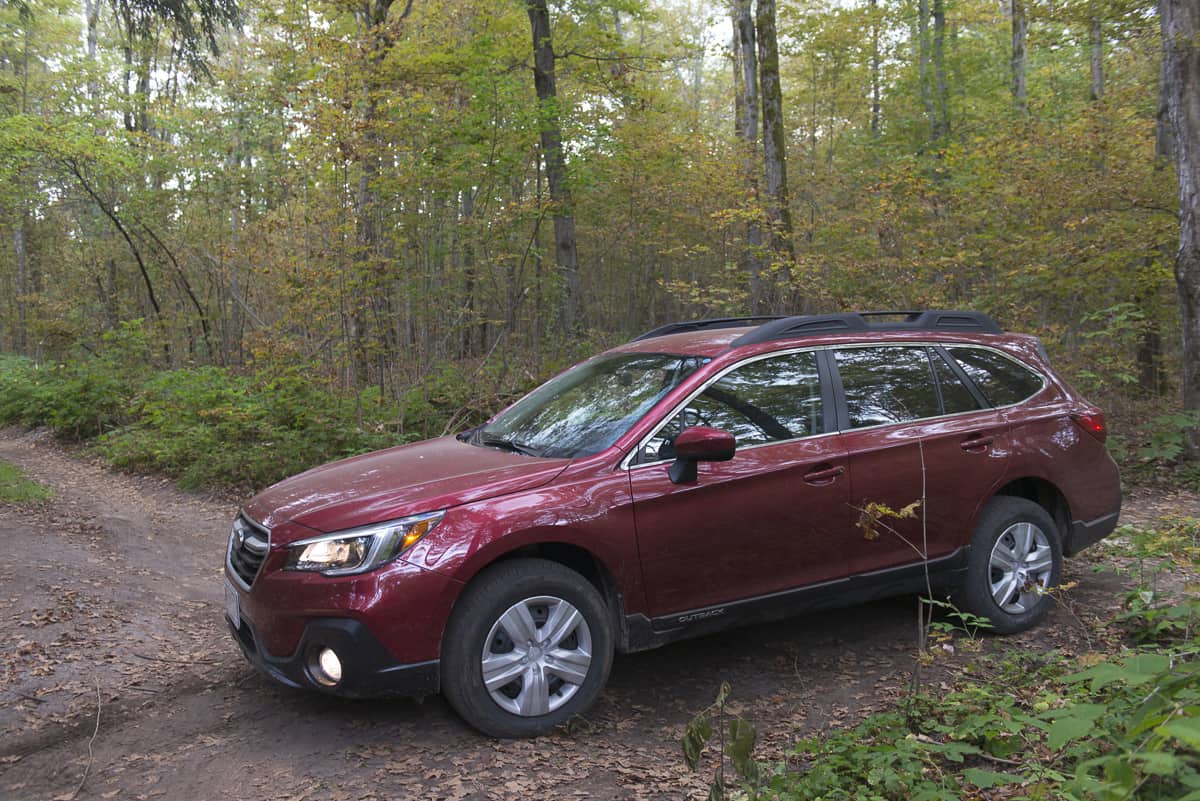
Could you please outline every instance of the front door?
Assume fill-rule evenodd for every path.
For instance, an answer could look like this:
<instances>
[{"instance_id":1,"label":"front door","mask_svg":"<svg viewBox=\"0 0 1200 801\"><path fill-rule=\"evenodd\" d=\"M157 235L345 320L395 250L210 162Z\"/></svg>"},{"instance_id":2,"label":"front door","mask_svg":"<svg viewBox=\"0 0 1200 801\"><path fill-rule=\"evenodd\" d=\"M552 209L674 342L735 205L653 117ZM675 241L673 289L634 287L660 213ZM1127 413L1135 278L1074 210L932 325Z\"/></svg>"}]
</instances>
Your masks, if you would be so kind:
<instances>
[{"instance_id":1,"label":"front door","mask_svg":"<svg viewBox=\"0 0 1200 801\"><path fill-rule=\"evenodd\" d=\"M828 424L815 351L800 351L750 360L721 375L680 408L642 448L630 473L635 522L649 608L651 617L725 604L840 577L845 571L845 555L839 540L850 524L846 453ZM701 463L695 483L673 484L667 474L674 457L670 444L681 429L696 424L734 433L738 448L732 461Z\"/></svg>"}]
</instances>

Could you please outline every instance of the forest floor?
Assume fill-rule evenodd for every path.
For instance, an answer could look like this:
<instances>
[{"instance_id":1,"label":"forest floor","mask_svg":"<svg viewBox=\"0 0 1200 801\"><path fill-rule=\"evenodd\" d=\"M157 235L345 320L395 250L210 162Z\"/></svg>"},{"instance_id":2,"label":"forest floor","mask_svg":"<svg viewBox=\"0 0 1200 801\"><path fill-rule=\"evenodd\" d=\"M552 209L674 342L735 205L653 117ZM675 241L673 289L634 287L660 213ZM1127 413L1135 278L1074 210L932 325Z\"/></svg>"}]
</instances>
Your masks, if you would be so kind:
<instances>
[{"instance_id":1,"label":"forest floor","mask_svg":"<svg viewBox=\"0 0 1200 801\"><path fill-rule=\"evenodd\" d=\"M0 456L55 491L53 501L27 506L0 506L0 541L7 549L0 574L0 799L331 799L675 799L705 796L708 776L688 772L678 742L687 720L711 704L723 680L733 685L730 710L758 727L760 759L785 760L798 738L890 705L908 689L914 664L914 601L903 598L749 628L615 659L609 685L584 724L532 741L489 741L464 725L442 701L351 702L280 688L262 678L243 660L223 620L222 558L236 501L181 493L167 480L114 473L80 452L64 450L44 433L0 429ZM1039 628L1016 637L985 639L983 648L1081 653L1089 648L1088 626L1112 617L1133 580L1131 572L1093 569L1118 560L1096 547L1068 565L1065 579L1079 583ZM1150 522L1161 516L1200 515L1200 496L1141 490L1126 500L1124 522ZM922 680L939 682L966 657L961 653L941 657Z\"/></svg>"}]
</instances>

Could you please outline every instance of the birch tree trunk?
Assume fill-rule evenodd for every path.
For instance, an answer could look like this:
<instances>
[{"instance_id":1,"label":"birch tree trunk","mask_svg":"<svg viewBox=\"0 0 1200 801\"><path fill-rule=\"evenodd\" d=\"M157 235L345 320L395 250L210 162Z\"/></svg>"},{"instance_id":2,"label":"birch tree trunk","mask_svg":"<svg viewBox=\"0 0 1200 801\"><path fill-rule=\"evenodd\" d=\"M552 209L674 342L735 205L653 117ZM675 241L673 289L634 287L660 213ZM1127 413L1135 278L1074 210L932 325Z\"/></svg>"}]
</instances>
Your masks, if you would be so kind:
<instances>
[{"instance_id":1,"label":"birch tree trunk","mask_svg":"<svg viewBox=\"0 0 1200 801\"><path fill-rule=\"evenodd\" d=\"M542 114L540 142L548 186L553 206L556 264L563 278L564 286L560 309L560 322L564 331L570 333L578 330L581 287L578 265L576 233L572 194L568 179L561 130L561 118L556 85L556 66L551 35L549 11L546 0L527 0L526 5L530 21L534 53L534 70L535 88Z\"/></svg>"}]
</instances>

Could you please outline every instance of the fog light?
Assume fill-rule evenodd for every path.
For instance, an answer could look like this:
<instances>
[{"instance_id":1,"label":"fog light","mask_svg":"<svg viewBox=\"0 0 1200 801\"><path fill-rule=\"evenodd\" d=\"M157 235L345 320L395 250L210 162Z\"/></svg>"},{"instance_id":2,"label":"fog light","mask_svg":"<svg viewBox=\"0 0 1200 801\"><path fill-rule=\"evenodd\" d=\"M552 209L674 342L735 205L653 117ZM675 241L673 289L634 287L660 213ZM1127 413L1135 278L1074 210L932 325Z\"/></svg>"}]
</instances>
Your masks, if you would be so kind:
<instances>
[{"instance_id":1,"label":"fog light","mask_svg":"<svg viewBox=\"0 0 1200 801\"><path fill-rule=\"evenodd\" d=\"M333 687L340 683L342 679L342 665L340 659L332 649L327 647L320 647L310 656L309 665L309 671L313 679L324 686Z\"/></svg>"}]
</instances>

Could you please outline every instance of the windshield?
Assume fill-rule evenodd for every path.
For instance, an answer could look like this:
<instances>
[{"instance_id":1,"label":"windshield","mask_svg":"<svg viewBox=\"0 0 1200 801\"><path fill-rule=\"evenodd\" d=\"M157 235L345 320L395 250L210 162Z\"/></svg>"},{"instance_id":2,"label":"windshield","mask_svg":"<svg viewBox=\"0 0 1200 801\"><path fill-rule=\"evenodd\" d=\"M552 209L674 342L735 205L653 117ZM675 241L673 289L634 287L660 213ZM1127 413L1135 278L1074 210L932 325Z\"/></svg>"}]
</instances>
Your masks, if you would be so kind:
<instances>
[{"instance_id":1,"label":"windshield","mask_svg":"<svg viewBox=\"0 0 1200 801\"><path fill-rule=\"evenodd\" d=\"M472 444L502 448L531 455L570 458L592 455L609 447L649 410L659 400L709 359L704 358L663 354L630 353L597 358L579 365L553 379L526 396L475 433L471 440Z\"/></svg>"}]
</instances>

